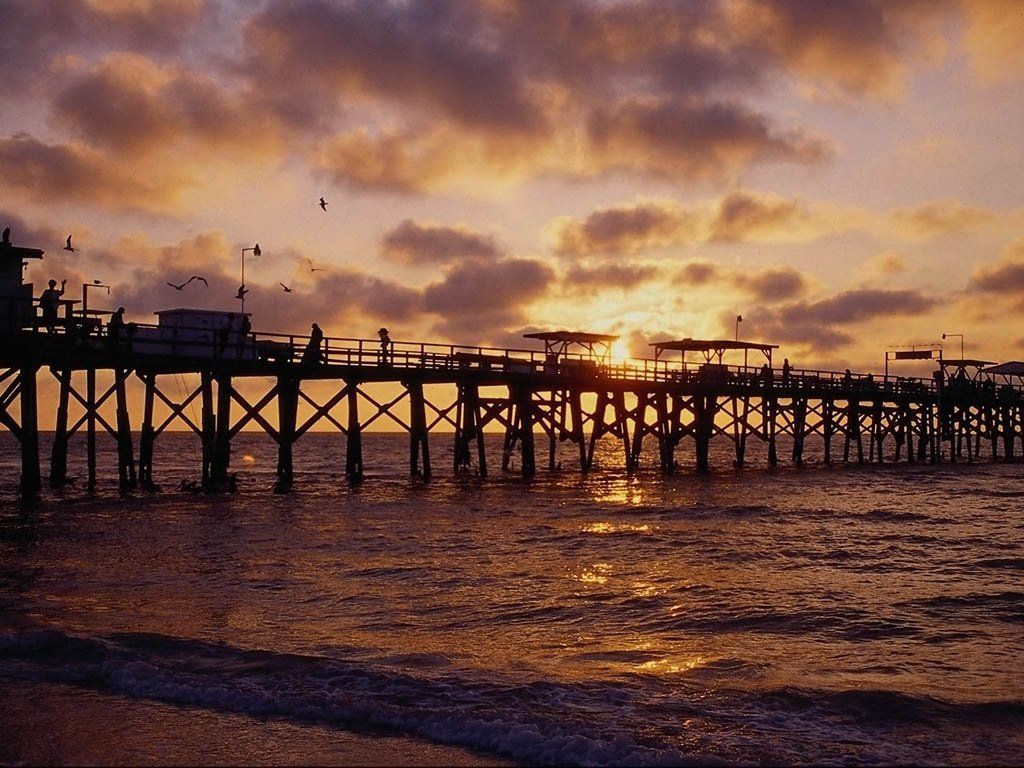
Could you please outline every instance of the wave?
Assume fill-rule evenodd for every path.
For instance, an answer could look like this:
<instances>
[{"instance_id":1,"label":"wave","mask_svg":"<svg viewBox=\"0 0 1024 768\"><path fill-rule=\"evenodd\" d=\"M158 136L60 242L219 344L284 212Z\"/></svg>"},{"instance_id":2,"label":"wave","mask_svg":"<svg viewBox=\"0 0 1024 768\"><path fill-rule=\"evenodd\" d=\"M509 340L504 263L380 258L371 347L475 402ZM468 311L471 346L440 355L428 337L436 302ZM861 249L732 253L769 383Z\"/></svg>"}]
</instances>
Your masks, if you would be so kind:
<instances>
[{"instance_id":1,"label":"wave","mask_svg":"<svg viewBox=\"0 0 1024 768\"><path fill-rule=\"evenodd\" d=\"M617 764L652 765L685 764L688 758L670 745L638 736L610 720L596 723L584 715L606 705L609 683L591 691L586 684L476 682L450 674L415 676L368 665L318 657L236 649L228 645L142 633L117 634L103 639L81 637L51 629L0 636L0 674L20 679L76 684L116 694L266 717L286 717L298 721L409 735L529 763L606 765ZM444 663L442 659L404 659L426 668ZM621 688L618 698L628 705L636 692Z\"/></svg>"},{"instance_id":2,"label":"wave","mask_svg":"<svg viewBox=\"0 0 1024 768\"><path fill-rule=\"evenodd\" d=\"M0 635L0 678L72 684L118 695L311 724L416 737L530 764L653 765L819 762L942 762L960 753L965 736L987 744L996 734L1017 733L1024 722L1024 701L957 702L884 690L819 690L797 687L775 687L764 690L732 688L739 670L747 683L761 678L760 669L739 658L709 663L709 685L701 685L700 666L682 678L633 675L623 681L514 680L483 670L458 670L447 666L448 657L424 655L392 658L401 668L337 658L240 649L226 644L143 633L124 633L97 638L37 629ZM945 735L916 746L904 743L894 725L919 722ZM991 754L1016 763L1019 747L1009 743Z\"/></svg>"}]
</instances>

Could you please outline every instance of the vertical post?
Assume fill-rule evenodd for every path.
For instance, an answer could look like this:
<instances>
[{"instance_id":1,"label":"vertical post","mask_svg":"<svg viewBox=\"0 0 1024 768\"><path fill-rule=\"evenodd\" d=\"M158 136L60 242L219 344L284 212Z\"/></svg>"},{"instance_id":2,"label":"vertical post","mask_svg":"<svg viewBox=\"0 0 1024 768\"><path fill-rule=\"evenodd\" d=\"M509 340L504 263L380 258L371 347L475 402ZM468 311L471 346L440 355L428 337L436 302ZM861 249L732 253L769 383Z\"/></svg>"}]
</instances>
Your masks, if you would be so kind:
<instances>
[{"instance_id":1,"label":"vertical post","mask_svg":"<svg viewBox=\"0 0 1024 768\"><path fill-rule=\"evenodd\" d=\"M127 403L126 390L126 382L129 375L129 371L114 368L115 383L116 417L119 485L122 490L136 486L136 479L130 419Z\"/></svg>"},{"instance_id":2,"label":"vertical post","mask_svg":"<svg viewBox=\"0 0 1024 768\"><path fill-rule=\"evenodd\" d=\"M358 411L358 383L350 380L348 398L348 416L346 466L346 474L350 482L354 484L362 481L363 475L363 462L361 436L361 427Z\"/></svg>"},{"instance_id":3,"label":"vertical post","mask_svg":"<svg viewBox=\"0 0 1024 768\"><path fill-rule=\"evenodd\" d=\"M156 382L156 373L147 373L142 376L145 385L143 420L140 436L140 445L138 467L138 478L141 485L146 488L153 488L152 465L155 434L153 423L153 416Z\"/></svg>"},{"instance_id":4,"label":"vertical post","mask_svg":"<svg viewBox=\"0 0 1024 768\"><path fill-rule=\"evenodd\" d=\"M535 473L535 446L533 430L534 414L534 406L532 400L532 392L526 383L515 386L513 396L515 401L518 418L516 423L521 447L522 474L524 478L531 478Z\"/></svg>"},{"instance_id":5,"label":"vertical post","mask_svg":"<svg viewBox=\"0 0 1024 768\"><path fill-rule=\"evenodd\" d=\"M211 491L212 469L215 435L215 420L212 387L212 375L204 370L201 374L201 424L202 464L202 483L204 490Z\"/></svg>"},{"instance_id":6,"label":"vertical post","mask_svg":"<svg viewBox=\"0 0 1024 768\"><path fill-rule=\"evenodd\" d=\"M806 430L806 416L808 404L806 397L801 397L791 401L794 409L792 459L793 463L798 466L803 466L803 455Z\"/></svg>"},{"instance_id":7,"label":"vertical post","mask_svg":"<svg viewBox=\"0 0 1024 768\"><path fill-rule=\"evenodd\" d=\"M68 421L68 410L72 373L71 369L65 369L60 372L59 385L60 383L58 406L56 415L54 436L51 453L51 461L49 481L51 487L57 488L65 485L67 479Z\"/></svg>"},{"instance_id":8,"label":"vertical post","mask_svg":"<svg viewBox=\"0 0 1024 768\"><path fill-rule=\"evenodd\" d=\"M605 431L605 417L606 409L609 404L609 400L607 392L602 390L597 393L597 398L595 410L592 419L592 429L590 437L586 463L589 470L593 465L596 441L602 436Z\"/></svg>"},{"instance_id":9,"label":"vertical post","mask_svg":"<svg viewBox=\"0 0 1024 768\"><path fill-rule=\"evenodd\" d=\"M765 396L764 409L766 422L768 449L768 466L774 468L778 464L776 435L777 437L777 424L778 402L777 397L769 390Z\"/></svg>"},{"instance_id":10,"label":"vertical post","mask_svg":"<svg viewBox=\"0 0 1024 768\"><path fill-rule=\"evenodd\" d=\"M634 429L632 439L632 446L630 453L631 460L634 467L639 464L642 451L642 446L644 437L647 430L647 424L646 417L652 394L646 391L642 391L637 394L637 404L635 412L634 425Z\"/></svg>"},{"instance_id":11,"label":"vertical post","mask_svg":"<svg viewBox=\"0 0 1024 768\"><path fill-rule=\"evenodd\" d=\"M672 433L672 424L669 417L668 400L672 395L666 392L656 394L657 429L656 433L659 445L659 456L661 471L668 473L674 470Z\"/></svg>"},{"instance_id":12,"label":"vertical post","mask_svg":"<svg viewBox=\"0 0 1024 768\"><path fill-rule=\"evenodd\" d=\"M623 445L625 461L625 468L627 473L632 473L634 469L634 462L631 453L628 424L628 415L625 404L625 395L623 391L619 390L613 394L613 405L617 426L617 430L622 441Z\"/></svg>"},{"instance_id":13,"label":"vertical post","mask_svg":"<svg viewBox=\"0 0 1024 768\"><path fill-rule=\"evenodd\" d=\"M410 399L410 472L413 477L422 477L425 481L430 478L431 472L426 421L425 405L422 382L418 381L408 381L406 386ZM422 471L418 464L422 455Z\"/></svg>"},{"instance_id":14,"label":"vertical post","mask_svg":"<svg viewBox=\"0 0 1024 768\"><path fill-rule=\"evenodd\" d=\"M831 449L832 438L834 433L834 402L829 395L825 395L822 401L823 423L823 441L824 445L823 452L823 461L826 466L831 466L832 462Z\"/></svg>"},{"instance_id":15,"label":"vertical post","mask_svg":"<svg viewBox=\"0 0 1024 768\"><path fill-rule=\"evenodd\" d=\"M1004 398L1005 402L1001 403L1001 419L1004 454L1004 461L1008 462L1012 462L1014 458L1014 440L1015 426L1013 418L1013 411L1008 401L1009 393L1005 393Z\"/></svg>"},{"instance_id":16,"label":"vertical post","mask_svg":"<svg viewBox=\"0 0 1024 768\"><path fill-rule=\"evenodd\" d=\"M33 365L27 365L20 370L21 447L22 471L20 481L20 488L22 499L31 499L38 495L41 488L41 479L38 436L38 410L36 378L38 368Z\"/></svg>"},{"instance_id":17,"label":"vertical post","mask_svg":"<svg viewBox=\"0 0 1024 768\"><path fill-rule=\"evenodd\" d=\"M86 398L87 458L87 489L89 493L94 492L96 487L96 466L97 462L96 449L96 369L91 367L86 370L87 385Z\"/></svg>"},{"instance_id":18,"label":"vertical post","mask_svg":"<svg viewBox=\"0 0 1024 768\"><path fill-rule=\"evenodd\" d=\"M714 416L712 411L709 407L709 400L714 396L701 392L696 395L695 402L695 427L694 432L695 440L696 470L698 474L707 474L709 470L709 452L712 423Z\"/></svg>"},{"instance_id":19,"label":"vertical post","mask_svg":"<svg viewBox=\"0 0 1024 768\"><path fill-rule=\"evenodd\" d=\"M570 393L570 415L572 422L571 439L577 446L581 471L585 472L590 468L583 426L582 392L574 386Z\"/></svg>"},{"instance_id":20,"label":"vertical post","mask_svg":"<svg viewBox=\"0 0 1024 768\"><path fill-rule=\"evenodd\" d=\"M225 484L228 480L231 448L230 446L232 381L230 375L223 375L216 378L217 388L217 399L215 423L215 442L213 458L213 483L218 484Z\"/></svg>"},{"instance_id":21,"label":"vertical post","mask_svg":"<svg viewBox=\"0 0 1024 768\"><path fill-rule=\"evenodd\" d=\"M277 480L274 487L274 493L287 493L292 487L294 475L293 466L293 447L295 438L300 380L292 376L280 375L277 380L278 422L278 449Z\"/></svg>"}]
</instances>

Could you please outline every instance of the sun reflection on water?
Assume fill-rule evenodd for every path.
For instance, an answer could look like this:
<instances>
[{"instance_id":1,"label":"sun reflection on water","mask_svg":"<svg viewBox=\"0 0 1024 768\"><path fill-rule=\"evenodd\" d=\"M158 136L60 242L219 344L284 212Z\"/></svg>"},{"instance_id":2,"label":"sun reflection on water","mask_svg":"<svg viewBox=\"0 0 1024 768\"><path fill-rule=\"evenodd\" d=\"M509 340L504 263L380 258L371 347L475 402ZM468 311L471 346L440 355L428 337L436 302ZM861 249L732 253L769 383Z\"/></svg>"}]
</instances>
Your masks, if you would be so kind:
<instances>
[{"instance_id":1,"label":"sun reflection on water","mask_svg":"<svg viewBox=\"0 0 1024 768\"><path fill-rule=\"evenodd\" d=\"M705 655L697 655L687 658L665 658L652 660L641 663L637 667L640 671L658 674L678 674L687 672L707 664L709 660Z\"/></svg>"}]
</instances>

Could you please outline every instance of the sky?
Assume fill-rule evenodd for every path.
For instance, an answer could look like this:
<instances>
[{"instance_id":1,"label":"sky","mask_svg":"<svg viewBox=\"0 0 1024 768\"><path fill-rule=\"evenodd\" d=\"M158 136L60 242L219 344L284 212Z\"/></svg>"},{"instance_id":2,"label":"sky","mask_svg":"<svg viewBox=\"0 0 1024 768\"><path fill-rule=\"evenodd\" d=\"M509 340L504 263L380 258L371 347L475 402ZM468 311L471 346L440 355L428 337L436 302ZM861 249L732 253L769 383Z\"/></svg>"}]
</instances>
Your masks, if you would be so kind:
<instances>
[{"instance_id":1,"label":"sky","mask_svg":"<svg viewBox=\"0 0 1024 768\"><path fill-rule=\"evenodd\" d=\"M696 3L665 0L432 0L428 2L281 0L237 3L206 0L0 0L0 62L4 99L0 115L0 224L11 226L13 243L47 251L28 271L38 290L48 278L67 279L72 297L94 279L112 285L111 296L91 292L90 305L126 306L129 319L150 323L156 310L182 306L235 310L241 249L260 243L261 256L246 258L247 303L255 331L303 332L315 321L331 336L372 338L383 324L394 339L524 347L523 332L557 328L620 334L619 355L649 356L649 343L670 338L732 338L736 315L742 315L741 338L779 344L796 368L879 370L889 345L938 342L942 333L963 333L967 356L999 361L1024 358L1024 3L1017 0L721 0ZM180 293L165 285L204 275ZM62 250L69 233L78 252Z\"/></svg>"}]
</instances>

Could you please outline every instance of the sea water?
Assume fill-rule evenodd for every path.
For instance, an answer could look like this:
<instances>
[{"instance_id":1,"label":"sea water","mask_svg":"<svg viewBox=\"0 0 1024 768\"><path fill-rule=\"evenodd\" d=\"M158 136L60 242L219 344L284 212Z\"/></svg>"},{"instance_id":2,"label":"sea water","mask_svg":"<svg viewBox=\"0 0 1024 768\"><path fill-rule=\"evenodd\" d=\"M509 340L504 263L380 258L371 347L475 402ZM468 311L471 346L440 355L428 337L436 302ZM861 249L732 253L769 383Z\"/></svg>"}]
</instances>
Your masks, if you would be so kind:
<instances>
[{"instance_id":1,"label":"sea water","mask_svg":"<svg viewBox=\"0 0 1024 768\"><path fill-rule=\"evenodd\" d=\"M365 482L353 488L344 481L344 438L311 432L296 446L294 493L271 494L277 449L265 435L239 434L232 447L239 492L210 496L179 491L179 482L199 476L200 448L192 436L167 433L159 438L154 473L160 493L117 493L112 444L101 442L101 484L95 497L84 494L83 444L71 443L73 484L28 509L16 503L17 447L6 434L0 445L0 683L4 731L0 760L81 761L73 737L45 752L32 701L63 689L45 716L94 734L153 707L245 724L245 733L292 733L265 761L290 762L288 745L318 740L317 762L331 760L330 744L362 733L427 746L452 745L479 759L529 764L832 763L1023 763L1024 749L1024 465L998 463L780 468L734 470L725 446L715 446L710 477L695 476L681 451L681 472L665 477L649 454L631 477L622 471L622 445L609 437L599 444L595 469L585 476L576 469L572 444L559 446L559 468L528 481L500 470L500 435L488 435L491 477L453 476L451 436L431 435L434 477L428 484L409 477L407 436L364 434ZM255 760L248 752L206 753L202 730L177 728L170 716L152 716L144 747L103 752L107 759L151 763L173 746L189 761ZM74 703L89 695L118 703L122 715L99 715Z\"/></svg>"}]
</instances>

